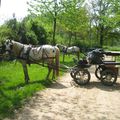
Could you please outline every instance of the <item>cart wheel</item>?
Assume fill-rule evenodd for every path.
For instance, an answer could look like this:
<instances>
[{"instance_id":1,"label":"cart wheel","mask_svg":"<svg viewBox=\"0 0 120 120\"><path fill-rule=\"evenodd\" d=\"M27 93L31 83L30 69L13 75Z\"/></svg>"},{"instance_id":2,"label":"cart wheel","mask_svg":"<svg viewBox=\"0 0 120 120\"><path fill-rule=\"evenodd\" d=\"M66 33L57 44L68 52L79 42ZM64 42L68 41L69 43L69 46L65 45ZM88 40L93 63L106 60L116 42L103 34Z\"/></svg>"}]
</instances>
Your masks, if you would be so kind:
<instances>
[{"instance_id":1,"label":"cart wheel","mask_svg":"<svg viewBox=\"0 0 120 120\"><path fill-rule=\"evenodd\" d=\"M104 69L100 66L96 68L95 72L95 76L100 80L101 78L101 74L103 70Z\"/></svg>"},{"instance_id":2,"label":"cart wheel","mask_svg":"<svg viewBox=\"0 0 120 120\"><path fill-rule=\"evenodd\" d=\"M74 78L74 75L77 70L78 70L78 67L74 67L70 72L71 77Z\"/></svg>"},{"instance_id":3,"label":"cart wheel","mask_svg":"<svg viewBox=\"0 0 120 120\"><path fill-rule=\"evenodd\" d=\"M74 75L75 71L71 71L70 74L73 79L74 77Z\"/></svg>"},{"instance_id":4,"label":"cart wheel","mask_svg":"<svg viewBox=\"0 0 120 120\"><path fill-rule=\"evenodd\" d=\"M90 75L89 71L86 69L82 69L77 71L74 73L74 80L77 84L81 85L85 85L89 83L91 75L90 77Z\"/></svg>"},{"instance_id":5,"label":"cart wheel","mask_svg":"<svg viewBox=\"0 0 120 120\"><path fill-rule=\"evenodd\" d=\"M107 69L105 70L101 73L101 81L104 85L111 86L115 83L117 79L117 75L113 70Z\"/></svg>"}]
</instances>

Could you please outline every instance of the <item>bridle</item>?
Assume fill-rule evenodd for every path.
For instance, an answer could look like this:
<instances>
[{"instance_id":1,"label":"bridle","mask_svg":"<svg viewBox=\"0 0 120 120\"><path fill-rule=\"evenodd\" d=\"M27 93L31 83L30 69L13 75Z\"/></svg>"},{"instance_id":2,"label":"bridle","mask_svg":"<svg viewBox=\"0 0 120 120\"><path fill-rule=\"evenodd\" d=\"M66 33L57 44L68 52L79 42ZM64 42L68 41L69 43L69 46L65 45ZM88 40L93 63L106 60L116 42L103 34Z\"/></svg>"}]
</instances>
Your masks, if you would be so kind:
<instances>
[{"instance_id":1,"label":"bridle","mask_svg":"<svg viewBox=\"0 0 120 120\"><path fill-rule=\"evenodd\" d=\"M8 53L10 56L12 54L13 44L10 40L10 43L7 44L10 44L9 48L11 49L6 49L6 45L4 45L5 48L5 52L9 52Z\"/></svg>"}]
</instances>

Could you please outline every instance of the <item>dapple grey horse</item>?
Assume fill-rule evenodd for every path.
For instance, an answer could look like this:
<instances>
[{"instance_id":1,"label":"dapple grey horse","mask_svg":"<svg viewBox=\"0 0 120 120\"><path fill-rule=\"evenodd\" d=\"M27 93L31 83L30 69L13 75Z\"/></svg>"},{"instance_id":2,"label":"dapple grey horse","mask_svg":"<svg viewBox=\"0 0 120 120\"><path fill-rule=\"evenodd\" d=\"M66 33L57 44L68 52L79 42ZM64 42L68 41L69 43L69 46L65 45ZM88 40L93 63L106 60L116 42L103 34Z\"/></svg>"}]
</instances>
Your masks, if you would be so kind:
<instances>
[{"instance_id":1,"label":"dapple grey horse","mask_svg":"<svg viewBox=\"0 0 120 120\"><path fill-rule=\"evenodd\" d=\"M68 47L63 45L57 44L56 46L58 47L63 54L63 61L64 63L65 55L69 54L67 55L74 54L77 56L77 57L79 61L80 48L76 46L74 46Z\"/></svg>"},{"instance_id":2,"label":"dapple grey horse","mask_svg":"<svg viewBox=\"0 0 120 120\"><path fill-rule=\"evenodd\" d=\"M48 72L47 77L48 79L51 72L52 68L53 70L53 76L52 78L56 77L55 76L55 72L58 77L59 73L59 48L55 46L47 45L43 45L35 47L34 47L30 45L23 44L12 40L7 40L4 42L5 54L10 55L12 55L17 58L20 62L22 64L25 78L25 82L28 83L29 79L28 71L27 68L27 64L33 64L46 63L49 71Z\"/></svg>"}]
</instances>

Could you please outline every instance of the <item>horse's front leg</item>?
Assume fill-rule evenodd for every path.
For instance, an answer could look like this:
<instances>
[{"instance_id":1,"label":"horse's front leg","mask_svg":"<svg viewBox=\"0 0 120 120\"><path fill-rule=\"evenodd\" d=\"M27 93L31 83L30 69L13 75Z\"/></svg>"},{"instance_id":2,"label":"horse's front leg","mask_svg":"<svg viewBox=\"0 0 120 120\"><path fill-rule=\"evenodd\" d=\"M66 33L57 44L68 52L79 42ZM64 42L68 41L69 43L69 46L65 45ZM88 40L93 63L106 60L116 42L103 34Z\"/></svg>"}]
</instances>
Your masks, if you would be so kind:
<instances>
[{"instance_id":1,"label":"horse's front leg","mask_svg":"<svg viewBox=\"0 0 120 120\"><path fill-rule=\"evenodd\" d=\"M27 66L26 62L22 62L23 71L24 71L25 82L28 83L29 82L29 78Z\"/></svg>"},{"instance_id":2,"label":"horse's front leg","mask_svg":"<svg viewBox=\"0 0 120 120\"><path fill-rule=\"evenodd\" d=\"M48 79L52 70L53 70L52 81L55 77L55 69L53 64L52 63L50 64L49 62L48 67L48 72L46 80L47 79Z\"/></svg>"},{"instance_id":3,"label":"horse's front leg","mask_svg":"<svg viewBox=\"0 0 120 120\"><path fill-rule=\"evenodd\" d=\"M65 59L65 53L63 53L63 63Z\"/></svg>"},{"instance_id":4,"label":"horse's front leg","mask_svg":"<svg viewBox=\"0 0 120 120\"><path fill-rule=\"evenodd\" d=\"M52 67L53 71L52 80L55 79L56 70L54 69L56 69L53 65L53 69Z\"/></svg>"},{"instance_id":5,"label":"horse's front leg","mask_svg":"<svg viewBox=\"0 0 120 120\"><path fill-rule=\"evenodd\" d=\"M49 76L51 72L52 68L51 69L50 65L48 65L48 73L46 79L49 79Z\"/></svg>"}]
</instances>

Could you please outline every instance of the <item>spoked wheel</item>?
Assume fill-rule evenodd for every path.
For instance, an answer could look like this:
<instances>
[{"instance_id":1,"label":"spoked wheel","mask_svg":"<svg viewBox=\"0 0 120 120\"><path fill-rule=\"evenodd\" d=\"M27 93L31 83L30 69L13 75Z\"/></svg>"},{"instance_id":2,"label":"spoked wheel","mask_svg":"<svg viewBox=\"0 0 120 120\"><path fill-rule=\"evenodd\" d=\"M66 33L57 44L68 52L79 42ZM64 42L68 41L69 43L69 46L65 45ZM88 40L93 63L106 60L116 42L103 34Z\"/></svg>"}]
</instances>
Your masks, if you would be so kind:
<instances>
[{"instance_id":1,"label":"spoked wheel","mask_svg":"<svg viewBox=\"0 0 120 120\"><path fill-rule=\"evenodd\" d=\"M75 71L71 71L70 74L73 79L74 77L74 75Z\"/></svg>"},{"instance_id":2,"label":"spoked wheel","mask_svg":"<svg viewBox=\"0 0 120 120\"><path fill-rule=\"evenodd\" d=\"M73 79L74 77L75 72L79 69L78 68L76 65L75 67L71 69L70 74Z\"/></svg>"},{"instance_id":3,"label":"spoked wheel","mask_svg":"<svg viewBox=\"0 0 120 120\"><path fill-rule=\"evenodd\" d=\"M77 84L81 85L85 85L89 83L90 79L90 74L88 70L86 69L82 69L77 71L74 73L74 80Z\"/></svg>"},{"instance_id":4,"label":"spoked wheel","mask_svg":"<svg viewBox=\"0 0 120 120\"><path fill-rule=\"evenodd\" d=\"M101 66L100 66L96 68L95 72L95 76L100 80L102 71L103 71L103 67Z\"/></svg>"},{"instance_id":5,"label":"spoked wheel","mask_svg":"<svg viewBox=\"0 0 120 120\"><path fill-rule=\"evenodd\" d=\"M116 82L117 78L117 73L116 75L115 71L108 69L104 70L101 74L101 81L104 85L111 86Z\"/></svg>"}]
</instances>

